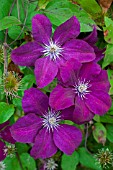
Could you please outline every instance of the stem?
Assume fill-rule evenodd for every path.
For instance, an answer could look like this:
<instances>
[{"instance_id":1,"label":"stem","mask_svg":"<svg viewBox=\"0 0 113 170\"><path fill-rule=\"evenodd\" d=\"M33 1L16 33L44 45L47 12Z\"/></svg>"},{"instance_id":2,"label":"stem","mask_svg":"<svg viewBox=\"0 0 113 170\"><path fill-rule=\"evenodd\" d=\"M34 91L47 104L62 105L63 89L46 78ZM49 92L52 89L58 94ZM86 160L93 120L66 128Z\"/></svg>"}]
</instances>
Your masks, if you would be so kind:
<instances>
[{"instance_id":1,"label":"stem","mask_svg":"<svg viewBox=\"0 0 113 170\"><path fill-rule=\"evenodd\" d=\"M18 160L21 170L24 170L24 168L23 168L21 160L19 155L16 151L16 156Z\"/></svg>"},{"instance_id":2,"label":"stem","mask_svg":"<svg viewBox=\"0 0 113 170\"><path fill-rule=\"evenodd\" d=\"M87 122L86 126L86 130L85 139L85 148L90 155L92 153L88 150L87 145L88 133L88 129L89 127Z\"/></svg>"}]
</instances>

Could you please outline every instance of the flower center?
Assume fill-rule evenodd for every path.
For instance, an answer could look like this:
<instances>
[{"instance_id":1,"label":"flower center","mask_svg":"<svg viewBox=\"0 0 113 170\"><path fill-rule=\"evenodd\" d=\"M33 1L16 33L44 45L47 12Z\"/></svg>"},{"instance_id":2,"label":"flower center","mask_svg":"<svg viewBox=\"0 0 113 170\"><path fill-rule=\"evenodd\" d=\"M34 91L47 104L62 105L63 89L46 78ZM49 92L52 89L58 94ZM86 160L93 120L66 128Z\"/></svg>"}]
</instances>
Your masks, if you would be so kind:
<instances>
[{"instance_id":1,"label":"flower center","mask_svg":"<svg viewBox=\"0 0 113 170\"><path fill-rule=\"evenodd\" d=\"M78 80L78 84L74 85L75 94L76 92L78 95L79 96L83 99L83 98L87 98L86 97L85 95L90 93L92 91L88 90L91 86L91 85L90 83L89 85L90 81L85 81L85 78L82 82L82 80Z\"/></svg>"},{"instance_id":2,"label":"flower center","mask_svg":"<svg viewBox=\"0 0 113 170\"><path fill-rule=\"evenodd\" d=\"M49 45L45 44L44 47L44 48L43 52L45 56L50 56L50 59L54 61L55 60L60 57L61 53L63 49L64 48L59 47L61 46L55 43L51 40L50 39Z\"/></svg>"},{"instance_id":3,"label":"flower center","mask_svg":"<svg viewBox=\"0 0 113 170\"><path fill-rule=\"evenodd\" d=\"M47 128L48 131L49 129L49 133L51 129L53 131L55 128L56 130L59 125L59 122L62 120L60 118L62 117L58 114L60 114L60 112L56 112L52 110L47 111L49 112L45 112L47 113L43 115L43 127L45 127Z\"/></svg>"}]
</instances>

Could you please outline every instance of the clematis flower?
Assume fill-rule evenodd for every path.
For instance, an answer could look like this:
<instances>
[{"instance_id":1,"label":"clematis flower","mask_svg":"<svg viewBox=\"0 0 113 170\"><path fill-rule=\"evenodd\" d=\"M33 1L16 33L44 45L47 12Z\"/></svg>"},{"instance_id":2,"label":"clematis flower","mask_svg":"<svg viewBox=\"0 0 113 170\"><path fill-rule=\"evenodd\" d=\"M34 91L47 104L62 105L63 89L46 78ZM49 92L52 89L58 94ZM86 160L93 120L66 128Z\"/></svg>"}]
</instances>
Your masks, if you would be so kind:
<instances>
[{"instance_id":1,"label":"clematis flower","mask_svg":"<svg viewBox=\"0 0 113 170\"><path fill-rule=\"evenodd\" d=\"M97 32L96 26L94 26L93 30L88 36L83 39L85 41L90 45L92 46L96 55L96 57L94 61L97 62L101 60L104 56L105 48L104 49L100 49L95 45L97 42L98 41Z\"/></svg>"},{"instance_id":2,"label":"clematis flower","mask_svg":"<svg viewBox=\"0 0 113 170\"><path fill-rule=\"evenodd\" d=\"M9 126L9 121L6 122L2 124L0 124L0 160L1 162L4 158L5 160L6 154L5 150L6 152L5 148L6 149L5 141L10 143L13 144L15 143L15 141L12 137L10 131L10 127L12 126Z\"/></svg>"},{"instance_id":3,"label":"clematis flower","mask_svg":"<svg viewBox=\"0 0 113 170\"><path fill-rule=\"evenodd\" d=\"M58 148L65 153L69 155L80 145L82 139L82 135L80 130L74 126L63 124L61 124L62 118L62 113L61 113L50 108L48 103L49 101L48 96L47 96L36 88L30 88L29 90L25 90L25 93L22 101L23 109L27 114L21 118L17 120L17 121L11 128L11 133L15 140L19 142L26 143L33 143L33 146L30 153L32 157L36 158L34 159L40 158L45 159L43 158L48 158L55 154L56 153Z\"/></svg>"},{"instance_id":4,"label":"clematis flower","mask_svg":"<svg viewBox=\"0 0 113 170\"><path fill-rule=\"evenodd\" d=\"M35 73L37 85L40 89L52 82L55 77L56 76L61 65L71 58L75 58L81 62L83 63L92 61L94 60L96 56L95 57L94 49L86 42L82 40L76 39L77 37L80 33L80 24L76 17L74 16L56 28L56 29L52 38L52 25L50 21L46 16L39 14L38 14L33 17L32 22L32 32L34 40L33 41L21 46L16 49L13 50L11 56L12 61L16 64L23 66L34 66L35 64Z\"/></svg>"},{"instance_id":5,"label":"clematis flower","mask_svg":"<svg viewBox=\"0 0 113 170\"><path fill-rule=\"evenodd\" d=\"M81 64L73 59L72 59L68 61L61 67L61 70L59 78L60 82L53 90L50 95L49 102L50 106L54 109L56 110L60 110L68 108L68 114L72 114L71 119L76 123L82 123L91 120L95 114L102 115L106 113L109 109L111 106L111 101L110 97L108 93L110 86L108 79L107 73L106 71L101 69L99 65L94 62L87 63Z\"/></svg>"}]
</instances>

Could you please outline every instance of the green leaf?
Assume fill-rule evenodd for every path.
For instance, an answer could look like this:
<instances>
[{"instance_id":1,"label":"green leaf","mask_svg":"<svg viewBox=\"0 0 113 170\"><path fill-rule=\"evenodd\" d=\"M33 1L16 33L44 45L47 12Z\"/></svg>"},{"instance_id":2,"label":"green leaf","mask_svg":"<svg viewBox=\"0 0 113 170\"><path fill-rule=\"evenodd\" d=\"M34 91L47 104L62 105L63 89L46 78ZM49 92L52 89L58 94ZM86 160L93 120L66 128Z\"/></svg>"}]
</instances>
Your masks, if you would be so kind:
<instances>
[{"instance_id":1,"label":"green leaf","mask_svg":"<svg viewBox=\"0 0 113 170\"><path fill-rule=\"evenodd\" d=\"M18 152L20 154L27 152L28 152L28 151L30 147L29 145L22 143L20 143L16 142L17 153Z\"/></svg>"},{"instance_id":2,"label":"green leaf","mask_svg":"<svg viewBox=\"0 0 113 170\"><path fill-rule=\"evenodd\" d=\"M79 148L78 150L80 163L84 166L90 168L94 169L95 170L101 170L103 169L97 166L99 165L96 165L96 163L95 159L92 155L87 152L85 148Z\"/></svg>"},{"instance_id":3,"label":"green leaf","mask_svg":"<svg viewBox=\"0 0 113 170\"><path fill-rule=\"evenodd\" d=\"M36 168L35 160L27 153L24 153L20 155L19 156L22 164L23 170L35 170ZM6 164L6 169L4 170L12 170L13 167L13 170L21 170L21 168L18 160L17 157L11 157L13 158L9 157L5 157L7 158L4 160L5 166Z\"/></svg>"},{"instance_id":4,"label":"green leaf","mask_svg":"<svg viewBox=\"0 0 113 170\"><path fill-rule=\"evenodd\" d=\"M59 1L55 0L49 3L44 11L44 12L54 25L58 26L67 20L74 15L77 17L80 22L81 28L81 32L87 32L92 31L93 27L93 26L95 23L90 17L83 9L81 10L80 6L70 3L68 0L63 0Z\"/></svg>"},{"instance_id":5,"label":"green leaf","mask_svg":"<svg viewBox=\"0 0 113 170\"><path fill-rule=\"evenodd\" d=\"M13 98L13 103L15 106L16 107L20 110L22 110L22 99L18 98Z\"/></svg>"},{"instance_id":6,"label":"green leaf","mask_svg":"<svg viewBox=\"0 0 113 170\"><path fill-rule=\"evenodd\" d=\"M108 43L107 48L105 52L105 56L102 64L102 68L104 68L109 65L109 64L113 62L113 56L112 58L113 54L113 44L109 44Z\"/></svg>"},{"instance_id":7,"label":"green leaf","mask_svg":"<svg viewBox=\"0 0 113 170\"><path fill-rule=\"evenodd\" d=\"M113 143L113 125L106 125L107 133L107 138L109 141Z\"/></svg>"},{"instance_id":8,"label":"green leaf","mask_svg":"<svg viewBox=\"0 0 113 170\"><path fill-rule=\"evenodd\" d=\"M79 156L77 152L75 151L72 155L68 156L68 155L63 154L61 164L62 170L67 170L65 169L70 170L75 170L75 169L79 162Z\"/></svg>"},{"instance_id":9,"label":"green leaf","mask_svg":"<svg viewBox=\"0 0 113 170\"><path fill-rule=\"evenodd\" d=\"M100 121L104 123L112 123L113 125L113 119L111 115L105 114L107 115L100 116Z\"/></svg>"},{"instance_id":10,"label":"green leaf","mask_svg":"<svg viewBox=\"0 0 113 170\"><path fill-rule=\"evenodd\" d=\"M99 143L100 143L104 144L106 141L106 129L102 123L95 123L94 126L93 135L95 140Z\"/></svg>"},{"instance_id":11,"label":"green leaf","mask_svg":"<svg viewBox=\"0 0 113 170\"><path fill-rule=\"evenodd\" d=\"M85 10L94 17L97 18L95 17L99 17L100 14L101 16L102 11L101 7L99 5L96 1L97 0L89 0L91 1L87 0L76 0L82 7L84 10Z\"/></svg>"},{"instance_id":12,"label":"green leaf","mask_svg":"<svg viewBox=\"0 0 113 170\"><path fill-rule=\"evenodd\" d=\"M25 76L24 77L21 82L22 82L22 88L23 90L28 89L33 86L33 83L35 83L35 76L31 74Z\"/></svg>"},{"instance_id":13,"label":"green leaf","mask_svg":"<svg viewBox=\"0 0 113 170\"><path fill-rule=\"evenodd\" d=\"M22 34L21 31L22 29L20 26L12 26L12 27L8 29L8 34L10 38L14 40L20 35L20 37L17 39L19 40L23 38L24 38L24 32L22 31ZM21 33L21 35L19 34Z\"/></svg>"},{"instance_id":14,"label":"green leaf","mask_svg":"<svg viewBox=\"0 0 113 170\"><path fill-rule=\"evenodd\" d=\"M14 113L14 106L13 105L9 105L3 102L1 102L0 105L0 124L1 124L7 121L8 119L9 121L9 119Z\"/></svg>"},{"instance_id":15,"label":"green leaf","mask_svg":"<svg viewBox=\"0 0 113 170\"><path fill-rule=\"evenodd\" d=\"M111 85L109 93L111 95L113 95L113 70L108 69L107 71L110 84Z\"/></svg>"},{"instance_id":16,"label":"green leaf","mask_svg":"<svg viewBox=\"0 0 113 170\"><path fill-rule=\"evenodd\" d=\"M20 25L21 23L16 17L12 16L8 16L4 17L4 18L0 20L0 31L11 27L16 25Z\"/></svg>"}]
</instances>

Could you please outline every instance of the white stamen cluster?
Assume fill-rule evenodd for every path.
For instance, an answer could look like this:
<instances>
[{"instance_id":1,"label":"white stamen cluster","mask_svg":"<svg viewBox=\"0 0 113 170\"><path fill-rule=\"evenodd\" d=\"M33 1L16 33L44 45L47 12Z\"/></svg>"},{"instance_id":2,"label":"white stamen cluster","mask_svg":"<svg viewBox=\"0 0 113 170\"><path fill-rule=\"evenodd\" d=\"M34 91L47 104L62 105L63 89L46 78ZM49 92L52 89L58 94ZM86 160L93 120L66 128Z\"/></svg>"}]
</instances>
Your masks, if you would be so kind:
<instances>
[{"instance_id":1,"label":"white stamen cluster","mask_svg":"<svg viewBox=\"0 0 113 170\"><path fill-rule=\"evenodd\" d=\"M48 160L45 167L47 170L55 170L58 166L55 162L53 158L52 158L48 159Z\"/></svg>"},{"instance_id":2,"label":"white stamen cluster","mask_svg":"<svg viewBox=\"0 0 113 170\"><path fill-rule=\"evenodd\" d=\"M8 145L4 147L4 155L11 157L11 158L15 156L16 149L14 144L8 144Z\"/></svg>"},{"instance_id":3,"label":"white stamen cluster","mask_svg":"<svg viewBox=\"0 0 113 170\"><path fill-rule=\"evenodd\" d=\"M60 112L56 112L52 110L47 111L49 112L45 112L47 113L43 115L43 127L44 127L48 128L46 129L49 130L49 133L51 129L53 132L53 130L58 128L59 124L60 120L61 121L60 117L61 118L60 114L59 116Z\"/></svg>"},{"instance_id":4,"label":"white stamen cluster","mask_svg":"<svg viewBox=\"0 0 113 170\"><path fill-rule=\"evenodd\" d=\"M81 100L82 99L87 97L85 95L90 93L91 91L87 89L91 87L90 81L85 81L85 79L83 80L78 80L78 83L74 85L75 94L76 92L80 98L81 96Z\"/></svg>"},{"instance_id":5,"label":"white stamen cluster","mask_svg":"<svg viewBox=\"0 0 113 170\"><path fill-rule=\"evenodd\" d=\"M0 161L0 170L5 170L6 168L6 166L3 161Z\"/></svg>"},{"instance_id":6,"label":"white stamen cluster","mask_svg":"<svg viewBox=\"0 0 113 170\"><path fill-rule=\"evenodd\" d=\"M56 42L55 44L52 40L49 42L49 45L45 44L44 46L45 50L43 50L44 56L50 56L50 59L54 61L58 58L59 59L61 55L61 53L63 50L64 49L60 47L60 44L59 46Z\"/></svg>"}]
</instances>

